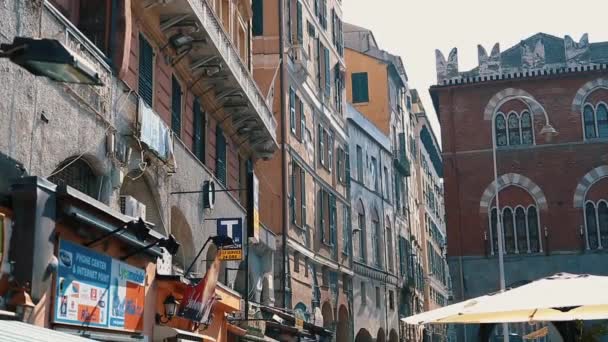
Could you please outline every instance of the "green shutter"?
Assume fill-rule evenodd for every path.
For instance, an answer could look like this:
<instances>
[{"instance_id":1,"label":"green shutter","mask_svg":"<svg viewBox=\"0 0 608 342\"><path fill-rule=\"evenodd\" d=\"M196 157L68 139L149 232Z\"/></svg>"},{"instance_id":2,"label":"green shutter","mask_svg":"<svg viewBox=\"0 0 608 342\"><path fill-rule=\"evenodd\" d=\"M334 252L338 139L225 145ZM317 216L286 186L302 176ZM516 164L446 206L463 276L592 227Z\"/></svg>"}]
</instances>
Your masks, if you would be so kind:
<instances>
[{"instance_id":1,"label":"green shutter","mask_svg":"<svg viewBox=\"0 0 608 342\"><path fill-rule=\"evenodd\" d=\"M296 218L295 211L296 181L295 173L296 171L296 164L292 162L292 165L290 179L291 190L289 198L291 222L295 224Z\"/></svg>"},{"instance_id":2,"label":"green shutter","mask_svg":"<svg viewBox=\"0 0 608 342\"><path fill-rule=\"evenodd\" d=\"M299 43L303 43L303 24L302 9L302 5L301 1L297 1L297 35L298 41Z\"/></svg>"},{"instance_id":3,"label":"green shutter","mask_svg":"<svg viewBox=\"0 0 608 342\"><path fill-rule=\"evenodd\" d=\"M360 73L352 73L352 91L353 103L369 102L368 85L368 77L367 73L364 72Z\"/></svg>"},{"instance_id":4,"label":"green shutter","mask_svg":"<svg viewBox=\"0 0 608 342\"><path fill-rule=\"evenodd\" d=\"M348 149L349 148L347 145L345 152L345 179L347 187L350 187L351 176L350 157Z\"/></svg>"},{"instance_id":5,"label":"green shutter","mask_svg":"<svg viewBox=\"0 0 608 342\"><path fill-rule=\"evenodd\" d=\"M263 12L263 4L264 0L253 0L252 5L253 18L252 19L252 36L258 36L263 35L263 23L264 19Z\"/></svg>"},{"instance_id":6,"label":"green shutter","mask_svg":"<svg viewBox=\"0 0 608 342\"><path fill-rule=\"evenodd\" d=\"M299 101L300 119L300 126L301 124L300 131L300 137L301 141L304 141L305 137L306 127L306 117L304 113L304 106L303 101Z\"/></svg>"},{"instance_id":7,"label":"green shutter","mask_svg":"<svg viewBox=\"0 0 608 342\"><path fill-rule=\"evenodd\" d=\"M144 37L140 33L139 38L139 64L138 87L138 91L139 95L145 103L152 107L153 105L153 66L154 52L152 47Z\"/></svg>"},{"instance_id":8,"label":"green shutter","mask_svg":"<svg viewBox=\"0 0 608 342\"><path fill-rule=\"evenodd\" d=\"M304 228L306 224L306 185L305 178L306 174L303 168L300 170L301 174L301 207L302 223L302 227Z\"/></svg>"},{"instance_id":9,"label":"green shutter","mask_svg":"<svg viewBox=\"0 0 608 342\"><path fill-rule=\"evenodd\" d=\"M295 91L294 89L290 87L289 93L290 123L290 127L291 131L295 134L296 130L296 113L295 108L296 98Z\"/></svg>"},{"instance_id":10,"label":"green shutter","mask_svg":"<svg viewBox=\"0 0 608 342\"><path fill-rule=\"evenodd\" d=\"M215 172L219 182L224 186L226 186L227 171L226 158L226 141L221 127L217 124L216 131L216 168Z\"/></svg>"},{"instance_id":11,"label":"green shutter","mask_svg":"<svg viewBox=\"0 0 608 342\"><path fill-rule=\"evenodd\" d=\"M194 135L193 140L193 151L195 155L201 162L205 163L205 138L204 134L205 130L205 124L204 115L201 109L199 98L195 98L193 105L193 129Z\"/></svg>"},{"instance_id":12,"label":"green shutter","mask_svg":"<svg viewBox=\"0 0 608 342\"><path fill-rule=\"evenodd\" d=\"M322 243L323 242L325 241L324 236L324 225L323 204L323 190L319 190L318 193L318 201L317 199L318 205L318 229L321 239Z\"/></svg>"},{"instance_id":13,"label":"green shutter","mask_svg":"<svg viewBox=\"0 0 608 342\"><path fill-rule=\"evenodd\" d=\"M329 221L330 231L330 244L333 246L337 245L336 244L336 229L337 217L336 204L336 200L335 196L333 194L329 195L329 217L330 223Z\"/></svg>"},{"instance_id":14,"label":"green shutter","mask_svg":"<svg viewBox=\"0 0 608 342\"><path fill-rule=\"evenodd\" d=\"M171 112L172 118L171 123L171 127L178 139L181 135L181 119L182 95L181 86L174 75L172 78L172 99Z\"/></svg>"},{"instance_id":15,"label":"green shutter","mask_svg":"<svg viewBox=\"0 0 608 342\"><path fill-rule=\"evenodd\" d=\"M324 65L325 71L324 69L325 75L325 92L326 96L330 96L331 88L331 79L330 64L330 60L329 49L325 47L324 48L324 57L325 61Z\"/></svg>"}]
</instances>

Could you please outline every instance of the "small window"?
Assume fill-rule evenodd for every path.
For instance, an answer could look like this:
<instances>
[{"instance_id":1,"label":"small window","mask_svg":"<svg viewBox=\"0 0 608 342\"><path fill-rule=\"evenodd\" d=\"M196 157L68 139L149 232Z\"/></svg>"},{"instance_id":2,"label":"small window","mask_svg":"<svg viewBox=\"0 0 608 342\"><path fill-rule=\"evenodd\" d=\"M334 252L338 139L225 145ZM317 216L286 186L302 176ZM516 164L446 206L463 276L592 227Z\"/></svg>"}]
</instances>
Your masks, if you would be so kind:
<instances>
[{"instance_id":1,"label":"small window","mask_svg":"<svg viewBox=\"0 0 608 342\"><path fill-rule=\"evenodd\" d=\"M140 34L139 39L139 64L138 87L138 93L142 100L151 107L153 106L153 95L154 73L154 52L152 47L145 37Z\"/></svg>"},{"instance_id":2,"label":"small window","mask_svg":"<svg viewBox=\"0 0 608 342\"><path fill-rule=\"evenodd\" d=\"M593 107L590 105L586 105L584 109L583 116L584 120L585 136L588 139L597 137L595 122L595 115Z\"/></svg>"},{"instance_id":3,"label":"small window","mask_svg":"<svg viewBox=\"0 0 608 342\"><path fill-rule=\"evenodd\" d=\"M369 102L368 83L368 75L365 71L360 73L352 73L352 99L353 103L360 103Z\"/></svg>"},{"instance_id":4,"label":"small window","mask_svg":"<svg viewBox=\"0 0 608 342\"><path fill-rule=\"evenodd\" d=\"M264 10L263 6L264 0L252 0L252 10L253 14L252 23L252 36L261 36L264 32L263 28L264 20Z\"/></svg>"},{"instance_id":5,"label":"small window","mask_svg":"<svg viewBox=\"0 0 608 342\"><path fill-rule=\"evenodd\" d=\"M376 286L375 288L376 296L376 308L380 308L382 303L381 295L381 291L380 287Z\"/></svg>"},{"instance_id":6,"label":"small window","mask_svg":"<svg viewBox=\"0 0 608 342\"><path fill-rule=\"evenodd\" d=\"M391 290L389 290L389 306L390 310L394 310L395 308L394 296L394 292Z\"/></svg>"},{"instance_id":7,"label":"small window","mask_svg":"<svg viewBox=\"0 0 608 342\"><path fill-rule=\"evenodd\" d=\"M378 180L379 176L377 173L377 161L375 157L371 157L370 174L370 176L373 180L373 190L376 191L378 190Z\"/></svg>"},{"instance_id":8,"label":"small window","mask_svg":"<svg viewBox=\"0 0 608 342\"><path fill-rule=\"evenodd\" d=\"M223 131L218 124L216 127L216 165L215 174L218 180L221 185L226 186L227 172L227 161L226 157L227 147L226 140Z\"/></svg>"},{"instance_id":9,"label":"small window","mask_svg":"<svg viewBox=\"0 0 608 342\"><path fill-rule=\"evenodd\" d=\"M293 269L295 273L299 273L300 265L300 259L299 252L294 252L293 267Z\"/></svg>"},{"instance_id":10,"label":"small window","mask_svg":"<svg viewBox=\"0 0 608 342\"><path fill-rule=\"evenodd\" d=\"M367 300L366 287L364 282L361 282L360 287L361 301L362 305L366 305Z\"/></svg>"},{"instance_id":11,"label":"small window","mask_svg":"<svg viewBox=\"0 0 608 342\"><path fill-rule=\"evenodd\" d=\"M205 155L206 129L206 125L205 114L202 109L198 97L194 100L193 107L193 130L194 134L193 139L193 152L199 161L205 164Z\"/></svg>"},{"instance_id":12,"label":"small window","mask_svg":"<svg viewBox=\"0 0 608 342\"><path fill-rule=\"evenodd\" d=\"M182 93L181 86L178 80L173 75L172 80L172 102L171 113L172 117L171 126L174 133L179 139L181 135L181 119L182 97Z\"/></svg>"},{"instance_id":13,"label":"small window","mask_svg":"<svg viewBox=\"0 0 608 342\"><path fill-rule=\"evenodd\" d=\"M304 265L305 269L304 272L304 276L307 277L309 276L309 261L308 257L305 257L304 261Z\"/></svg>"},{"instance_id":14,"label":"small window","mask_svg":"<svg viewBox=\"0 0 608 342\"><path fill-rule=\"evenodd\" d=\"M363 183L363 158L362 147L358 145L356 146L357 160L357 180L361 183Z\"/></svg>"},{"instance_id":15,"label":"small window","mask_svg":"<svg viewBox=\"0 0 608 342\"><path fill-rule=\"evenodd\" d=\"M89 196L98 199L99 189L97 179L88 163L81 159L69 159L60 165L57 170L53 172L52 176L48 177L49 181L57 185L67 185Z\"/></svg>"}]
</instances>

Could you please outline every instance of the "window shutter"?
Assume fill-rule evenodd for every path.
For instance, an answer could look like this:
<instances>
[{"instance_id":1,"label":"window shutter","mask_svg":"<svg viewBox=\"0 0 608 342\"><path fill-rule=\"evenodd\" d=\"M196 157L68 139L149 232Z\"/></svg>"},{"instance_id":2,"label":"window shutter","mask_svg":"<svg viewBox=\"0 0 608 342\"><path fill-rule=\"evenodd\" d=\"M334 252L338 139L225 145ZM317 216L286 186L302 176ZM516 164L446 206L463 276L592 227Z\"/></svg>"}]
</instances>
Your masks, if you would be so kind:
<instances>
[{"instance_id":1,"label":"window shutter","mask_svg":"<svg viewBox=\"0 0 608 342\"><path fill-rule=\"evenodd\" d=\"M288 39L293 42L292 17L293 18L294 17L294 13L292 13L293 8L292 3L295 0L286 0L287 6L287 14L288 12L287 21L287 39Z\"/></svg>"},{"instance_id":2,"label":"window shutter","mask_svg":"<svg viewBox=\"0 0 608 342\"><path fill-rule=\"evenodd\" d=\"M252 21L252 35L257 36L263 35L263 26L264 18L263 13L264 9L263 8L263 4L264 0L253 0L252 5L253 16Z\"/></svg>"},{"instance_id":3,"label":"window shutter","mask_svg":"<svg viewBox=\"0 0 608 342\"><path fill-rule=\"evenodd\" d=\"M140 33L139 40L139 64L138 87L139 95L145 103L152 107L153 105L153 65L154 53L152 47L144 37Z\"/></svg>"},{"instance_id":4,"label":"window shutter","mask_svg":"<svg viewBox=\"0 0 608 342\"><path fill-rule=\"evenodd\" d=\"M181 86L174 75L172 78L172 106L171 110L172 116L171 127L178 139L181 135L181 119L182 95Z\"/></svg>"},{"instance_id":5,"label":"window shutter","mask_svg":"<svg viewBox=\"0 0 608 342\"><path fill-rule=\"evenodd\" d=\"M331 86L330 82L331 80L330 67L330 63L329 58L330 60L329 49L325 47L324 48L324 62L325 82L325 92L326 96L330 96Z\"/></svg>"},{"instance_id":6,"label":"window shutter","mask_svg":"<svg viewBox=\"0 0 608 342\"><path fill-rule=\"evenodd\" d=\"M296 169L296 164L292 162L292 165L290 179L291 192L289 197L290 209L291 222L295 224L296 217L295 212L295 208L296 186L296 179L295 175Z\"/></svg>"},{"instance_id":7,"label":"window shutter","mask_svg":"<svg viewBox=\"0 0 608 342\"><path fill-rule=\"evenodd\" d=\"M324 69L323 64L325 60L324 57L324 52L323 47L321 43L320 38L317 38L317 64L318 84L320 91L322 91L323 83L323 73Z\"/></svg>"},{"instance_id":8,"label":"window shutter","mask_svg":"<svg viewBox=\"0 0 608 342\"><path fill-rule=\"evenodd\" d=\"M348 145L347 148L345 151L345 179L347 187L350 187L351 173L350 162L350 158L348 149Z\"/></svg>"},{"instance_id":9,"label":"window shutter","mask_svg":"<svg viewBox=\"0 0 608 342\"><path fill-rule=\"evenodd\" d=\"M304 169L300 169L301 175L301 201L302 227L305 227L306 223L306 189L305 174L306 176Z\"/></svg>"},{"instance_id":10,"label":"window shutter","mask_svg":"<svg viewBox=\"0 0 608 342\"><path fill-rule=\"evenodd\" d=\"M204 137L205 125L204 115L202 111L200 106L200 102L198 98L195 98L193 106L193 113L194 117L193 124L194 137L193 146L195 156L202 162L205 163L205 141Z\"/></svg>"},{"instance_id":11,"label":"window shutter","mask_svg":"<svg viewBox=\"0 0 608 342\"><path fill-rule=\"evenodd\" d=\"M224 186L226 186L226 141L222 130L219 124L216 128L216 176L219 182Z\"/></svg>"},{"instance_id":12,"label":"window shutter","mask_svg":"<svg viewBox=\"0 0 608 342\"><path fill-rule=\"evenodd\" d=\"M319 224L318 225L320 237L321 241L324 242L325 241L324 236L324 223L323 202L323 190L319 190L318 193L318 220Z\"/></svg>"},{"instance_id":13,"label":"window shutter","mask_svg":"<svg viewBox=\"0 0 608 342\"><path fill-rule=\"evenodd\" d=\"M297 35L298 43L303 43L303 22L302 9L302 5L301 1L297 1Z\"/></svg>"},{"instance_id":14,"label":"window shutter","mask_svg":"<svg viewBox=\"0 0 608 342\"><path fill-rule=\"evenodd\" d=\"M325 154L324 149L325 151L324 144L324 132L323 127L319 124L318 133L319 157L320 162L323 166L325 163Z\"/></svg>"},{"instance_id":15,"label":"window shutter","mask_svg":"<svg viewBox=\"0 0 608 342\"><path fill-rule=\"evenodd\" d=\"M334 45L335 47L336 43L336 17L335 10L336 9L332 8L331 12L332 26L331 24L332 32L332 42Z\"/></svg>"},{"instance_id":16,"label":"window shutter","mask_svg":"<svg viewBox=\"0 0 608 342\"><path fill-rule=\"evenodd\" d=\"M295 127L296 120L296 116L295 105L296 99L295 92L293 88L290 88L289 93L289 98L290 118L290 128L291 130L295 135L296 131L296 125Z\"/></svg>"},{"instance_id":17,"label":"window shutter","mask_svg":"<svg viewBox=\"0 0 608 342\"><path fill-rule=\"evenodd\" d=\"M327 154L328 152L327 164L329 171L332 171L333 166L334 140L333 135L332 133L328 133L328 139Z\"/></svg>"},{"instance_id":18,"label":"window shutter","mask_svg":"<svg viewBox=\"0 0 608 342\"><path fill-rule=\"evenodd\" d=\"M303 142L305 140L306 124L306 118L304 112L304 105L302 101L299 102L300 118L300 137Z\"/></svg>"},{"instance_id":19,"label":"window shutter","mask_svg":"<svg viewBox=\"0 0 608 342\"><path fill-rule=\"evenodd\" d=\"M329 195L329 212L330 240L330 244L334 246L335 246L336 242L336 228L337 218L336 203L336 199L334 195L332 194L333 195Z\"/></svg>"}]
</instances>

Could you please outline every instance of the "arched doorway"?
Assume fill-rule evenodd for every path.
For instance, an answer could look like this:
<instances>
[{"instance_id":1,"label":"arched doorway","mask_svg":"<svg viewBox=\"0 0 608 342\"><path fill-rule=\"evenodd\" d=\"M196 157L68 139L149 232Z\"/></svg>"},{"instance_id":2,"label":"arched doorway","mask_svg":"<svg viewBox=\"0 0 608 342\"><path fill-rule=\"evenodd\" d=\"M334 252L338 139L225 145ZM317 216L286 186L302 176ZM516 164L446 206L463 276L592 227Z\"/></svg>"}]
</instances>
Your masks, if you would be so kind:
<instances>
[{"instance_id":1,"label":"arched doorway","mask_svg":"<svg viewBox=\"0 0 608 342\"><path fill-rule=\"evenodd\" d=\"M385 333L383 329L381 327L378 331L377 335L376 342L385 342L386 340Z\"/></svg>"},{"instance_id":2,"label":"arched doorway","mask_svg":"<svg viewBox=\"0 0 608 342\"><path fill-rule=\"evenodd\" d=\"M389 342L398 342L399 338L398 337L397 331L396 333L395 329L391 329L389 336Z\"/></svg>"},{"instance_id":3,"label":"arched doorway","mask_svg":"<svg viewBox=\"0 0 608 342\"><path fill-rule=\"evenodd\" d=\"M101 190L98 179L89 163L83 158L69 158L60 164L57 168L48 178L49 181L57 185L67 185L91 197L99 200L101 194Z\"/></svg>"},{"instance_id":4,"label":"arched doorway","mask_svg":"<svg viewBox=\"0 0 608 342\"><path fill-rule=\"evenodd\" d=\"M350 341L349 316L347 308L342 304L339 309L338 316L338 322L336 334L336 342L346 342Z\"/></svg>"},{"instance_id":5,"label":"arched doorway","mask_svg":"<svg viewBox=\"0 0 608 342\"><path fill-rule=\"evenodd\" d=\"M194 243L191 228L182 212L176 207L171 207L171 232L181 245L176 255L173 256L173 263L185 271L194 258Z\"/></svg>"},{"instance_id":6,"label":"arched doorway","mask_svg":"<svg viewBox=\"0 0 608 342\"><path fill-rule=\"evenodd\" d=\"M332 329L334 319L333 318L333 313L332 308L330 303L326 301L326 302L323 303L321 313L322 311L323 321L323 327L327 329Z\"/></svg>"},{"instance_id":7,"label":"arched doorway","mask_svg":"<svg viewBox=\"0 0 608 342\"><path fill-rule=\"evenodd\" d=\"M146 175L141 173L141 171L133 171L126 175L120 190L120 196L131 196L141 203L145 204L146 210L145 220L154 224L155 225L154 230L164 235L168 235L163 218L163 213L158 210L162 207L158 203L158 194L154 191L154 187L150 185L146 179Z\"/></svg>"},{"instance_id":8,"label":"arched doorway","mask_svg":"<svg viewBox=\"0 0 608 342\"><path fill-rule=\"evenodd\" d=\"M355 339L355 342L371 342L373 341L372 338L370 334L366 329L363 328L358 331L358 332Z\"/></svg>"}]
</instances>

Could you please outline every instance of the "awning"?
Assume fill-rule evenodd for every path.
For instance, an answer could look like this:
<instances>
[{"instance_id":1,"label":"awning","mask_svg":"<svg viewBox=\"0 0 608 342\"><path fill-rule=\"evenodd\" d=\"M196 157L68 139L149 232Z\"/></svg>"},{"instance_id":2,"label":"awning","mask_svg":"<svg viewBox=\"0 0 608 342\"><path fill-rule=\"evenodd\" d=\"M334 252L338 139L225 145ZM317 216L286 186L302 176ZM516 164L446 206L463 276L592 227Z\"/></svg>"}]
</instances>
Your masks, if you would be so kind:
<instances>
[{"instance_id":1,"label":"awning","mask_svg":"<svg viewBox=\"0 0 608 342\"><path fill-rule=\"evenodd\" d=\"M163 341L169 338L176 338L188 341L195 341L216 342L215 338L207 335L199 334L192 332L178 329L167 326L155 325L154 328L154 337L153 341Z\"/></svg>"},{"instance_id":2,"label":"awning","mask_svg":"<svg viewBox=\"0 0 608 342\"><path fill-rule=\"evenodd\" d=\"M7 342L92 342L93 340L68 334L37 326L17 321L0 320L0 341Z\"/></svg>"}]
</instances>

